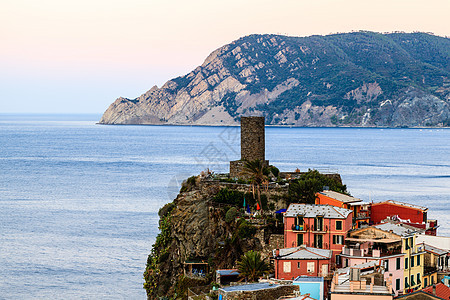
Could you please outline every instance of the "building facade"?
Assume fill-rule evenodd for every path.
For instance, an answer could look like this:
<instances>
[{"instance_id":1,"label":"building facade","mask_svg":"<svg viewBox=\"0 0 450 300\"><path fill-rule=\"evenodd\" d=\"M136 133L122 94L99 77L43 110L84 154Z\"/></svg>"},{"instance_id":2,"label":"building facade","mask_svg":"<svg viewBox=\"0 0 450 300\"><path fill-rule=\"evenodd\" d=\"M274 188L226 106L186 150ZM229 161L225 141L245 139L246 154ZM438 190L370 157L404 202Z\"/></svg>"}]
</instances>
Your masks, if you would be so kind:
<instances>
[{"instance_id":1,"label":"building facade","mask_svg":"<svg viewBox=\"0 0 450 300\"><path fill-rule=\"evenodd\" d=\"M274 250L273 254L275 271L275 278L287 280L292 280L299 276L326 277L331 273L331 261L332 251L330 250L313 248L309 247L301 246L300 247L279 249Z\"/></svg>"},{"instance_id":2,"label":"building facade","mask_svg":"<svg viewBox=\"0 0 450 300\"><path fill-rule=\"evenodd\" d=\"M353 211L348 209L327 205L303 204L290 204L284 216L284 222L285 248L297 247L303 245L315 248L331 250L333 254L331 259L333 266L336 262L336 255L340 254L344 245L347 232L352 229L352 221Z\"/></svg>"},{"instance_id":3,"label":"building facade","mask_svg":"<svg viewBox=\"0 0 450 300\"><path fill-rule=\"evenodd\" d=\"M382 222L386 219L390 219L414 227L425 230L425 234L436 235L437 226L437 220L428 220L427 215L427 208L421 206L390 200L371 204L371 221L374 224L378 224Z\"/></svg>"}]
</instances>

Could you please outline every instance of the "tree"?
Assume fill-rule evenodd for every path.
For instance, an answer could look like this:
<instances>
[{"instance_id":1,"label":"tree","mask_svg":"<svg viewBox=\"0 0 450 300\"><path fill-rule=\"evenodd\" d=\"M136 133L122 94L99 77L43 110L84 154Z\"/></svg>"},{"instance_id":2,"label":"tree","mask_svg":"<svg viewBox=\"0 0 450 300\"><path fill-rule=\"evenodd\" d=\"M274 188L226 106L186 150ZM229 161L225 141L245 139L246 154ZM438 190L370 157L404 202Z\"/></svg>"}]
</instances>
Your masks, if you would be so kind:
<instances>
[{"instance_id":1,"label":"tree","mask_svg":"<svg viewBox=\"0 0 450 300\"><path fill-rule=\"evenodd\" d=\"M251 250L242 255L241 259L238 263L238 268L241 277L246 278L248 281L253 282L257 280L257 279L261 277L269 271L269 266L265 261L261 259L261 253Z\"/></svg>"},{"instance_id":2,"label":"tree","mask_svg":"<svg viewBox=\"0 0 450 300\"><path fill-rule=\"evenodd\" d=\"M261 199L261 188L262 184L268 181L267 177L264 173L265 166L263 162L259 160L253 161L246 161L242 171L241 171L240 175L246 176L250 179L252 186L253 198L255 194L255 188L257 193L257 200L260 207L262 208Z\"/></svg>"},{"instance_id":3,"label":"tree","mask_svg":"<svg viewBox=\"0 0 450 300\"><path fill-rule=\"evenodd\" d=\"M325 176L316 170L310 170L302 175L299 179L291 181L289 187L289 203L297 202L313 204L315 203L316 193L323 191L323 187L327 186L330 190L345 194L348 194L345 184L344 186L339 180Z\"/></svg>"}]
</instances>

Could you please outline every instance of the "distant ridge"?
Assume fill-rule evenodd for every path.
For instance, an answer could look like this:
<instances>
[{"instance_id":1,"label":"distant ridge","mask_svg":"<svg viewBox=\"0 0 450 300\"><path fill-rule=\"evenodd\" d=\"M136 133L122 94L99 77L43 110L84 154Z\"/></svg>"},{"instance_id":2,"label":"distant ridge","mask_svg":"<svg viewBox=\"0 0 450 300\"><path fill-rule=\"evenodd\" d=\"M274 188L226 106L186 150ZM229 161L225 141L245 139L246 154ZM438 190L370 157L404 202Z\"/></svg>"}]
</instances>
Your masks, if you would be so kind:
<instances>
[{"instance_id":1,"label":"distant ridge","mask_svg":"<svg viewBox=\"0 0 450 300\"><path fill-rule=\"evenodd\" d=\"M266 117L267 124L297 126L423 127L430 126L437 127L450 126L450 39L425 33L395 33L385 34L362 31L323 36L295 37L276 35L250 35L239 39L212 52L203 64L188 74L168 81L160 88L155 86L136 99L118 98L106 111L100 120L101 124L167 124L190 125L237 125L241 115L261 115Z\"/></svg>"}]
</instances>

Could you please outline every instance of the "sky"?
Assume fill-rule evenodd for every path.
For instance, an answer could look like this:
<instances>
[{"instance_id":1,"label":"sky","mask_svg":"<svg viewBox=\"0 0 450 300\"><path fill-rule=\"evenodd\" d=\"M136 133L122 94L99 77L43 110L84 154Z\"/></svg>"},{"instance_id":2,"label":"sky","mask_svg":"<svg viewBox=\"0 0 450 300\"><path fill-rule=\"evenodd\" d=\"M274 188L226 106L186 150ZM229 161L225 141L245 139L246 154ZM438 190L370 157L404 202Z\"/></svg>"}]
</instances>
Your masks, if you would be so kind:
<instances>
[{"instance_id":1,"label":"sky","mask_svg":"<svg viewBox=\"0 0 450 300\"><path fill-rule=\"evenodd\" d=\"M303 36L360 30L383 32L401 31L410 32L417 31L430 32L442 36L450 36L450 0L276 0L239 0L51 0L0 0L0 113L49 113L54 114L103 113L114 100L120 96L133 99L144 93L154 85L161 86L168 80L188 73L201 64L212 51L243 36L256 33L264 33Z\"/></svg>"}]
</instances>

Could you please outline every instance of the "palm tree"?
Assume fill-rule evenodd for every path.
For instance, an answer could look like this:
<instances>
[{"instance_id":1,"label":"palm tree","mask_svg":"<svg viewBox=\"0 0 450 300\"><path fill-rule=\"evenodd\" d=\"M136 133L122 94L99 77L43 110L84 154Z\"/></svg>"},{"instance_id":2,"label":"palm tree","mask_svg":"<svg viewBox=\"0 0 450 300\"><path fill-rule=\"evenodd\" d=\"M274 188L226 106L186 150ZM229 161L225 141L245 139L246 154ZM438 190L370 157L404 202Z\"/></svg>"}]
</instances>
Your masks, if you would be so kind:
<instances>
[{"instance_id":1,"label":"palm tree","mask_svg":"<svg viewBox=\"0 0 450 300\"><path fill-rule=\"evenodd\" d=\"M241 277L246 278L248 281L253 282L257 280L257 279L261 277L269 271L269 266L265 261L261 259L261 253L251 250L242 255L241 259L238 263L238 268Z\"/></svg>"},{"instance_id":2,"label":"palm tree","mask_svg":"<svg viewBox=\"0 0 450 300\"><path fill-rule=\"evenodd\" d=\"M257 201L262 210L261 199L261 185L267 181L267 177L264 173L264 167L265 167L263 162L259 160L254 160L256 161L246 161L244 166L240 174L249 178L252 184L252 188L253 198L255 194L255 188L256 186L257 197Z\"/></svg>"}]
</instances>

